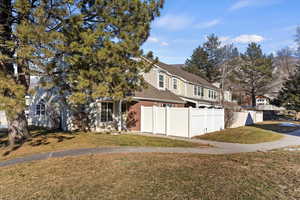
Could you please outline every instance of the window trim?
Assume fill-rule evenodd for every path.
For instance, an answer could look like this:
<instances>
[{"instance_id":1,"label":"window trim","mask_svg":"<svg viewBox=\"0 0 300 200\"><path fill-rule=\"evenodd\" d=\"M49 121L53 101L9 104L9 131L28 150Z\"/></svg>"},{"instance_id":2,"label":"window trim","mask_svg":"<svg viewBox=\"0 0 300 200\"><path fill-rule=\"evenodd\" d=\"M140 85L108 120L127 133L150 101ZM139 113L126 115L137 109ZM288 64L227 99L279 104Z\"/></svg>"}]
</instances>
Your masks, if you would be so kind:
<instances>
[{"instance_id":1,"label":"window trim","mask_svg":"<svg viewBox=\"0 0 300 200\"><path fill-rule=\"evenodd\" d=\"M178 82L177 78L173 78L173 82L172 86L173 84L173 89L176 90L178 89Z\"/></svg>"},{"instance_id":2,"label":"window trim","mask_svg":"<svg viewBox=\"0 0 300 200\"><path fill-rule=\"evenodd\" d=\"M110 123L114 121L114 102L100 102L100 114L99 119L100 123ZM102 113L103 115L102 111L103 113L102 109L103 104L106 104L105 120L106 121L102 120ZM111 116L109 116L109 106L107 105L111 104L112 105L111 110ZM112 118L111 119L111 120L108 119Z\"/></svg>"},{"instance_id":3,"label":"window trim","mask_svg":"<svg viewBox=\"0 0 300 200\"><path fill-rule=\"evenodd\" d=\"M165 75L161 73L159 73L158 76L158 88L161 89L165 89ZM162 83L163 85L162 88L160 84L161 82L160 77L163 77Z\"/></svg>"},{"instance_id":4,"label":"window trim","mask_svg":"<svg viewBox=\"0 0 300 200\"><path fill-rule=\"evenodd\" d=\"M194 96L200 97L204 97L204 87L198 85L194 85Z\"/></svg>"},{"instance_id":5,"label":"window trim","mask_svg":"<svg viewBox=\"0 0 300 200\"><path fill-rule=\"evenodd\" d=\"M35 115L37 116L41 116L39 117L44 116L46 115L46 105L43 99L41 99L38 104L35 105Z\"/></svg>"}]
</instances>

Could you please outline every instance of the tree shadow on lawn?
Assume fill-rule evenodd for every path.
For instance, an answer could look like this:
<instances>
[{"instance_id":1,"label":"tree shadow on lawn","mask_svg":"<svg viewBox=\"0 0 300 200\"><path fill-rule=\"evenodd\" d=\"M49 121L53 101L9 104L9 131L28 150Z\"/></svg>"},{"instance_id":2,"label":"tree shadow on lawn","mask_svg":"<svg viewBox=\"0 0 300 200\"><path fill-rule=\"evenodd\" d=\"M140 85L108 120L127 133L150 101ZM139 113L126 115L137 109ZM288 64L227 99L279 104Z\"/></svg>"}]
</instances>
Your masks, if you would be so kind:
<instances>
[{"instance_id":1,"label":"tree shadow on lawn","mask_svg":"<svg viewBox=\"0 0 300 200\"><path fill-rule=\"evenodd\" d=\"M300 136L300 134L297 134L291 133L297 130L300 130L300 126L284 126L280 124L286 122L284 121L278 121L278 122L271 123L273 122L267 123L257 124L249 125L252 127L258 128L266 130L271 131L282 134L298 136Z\"/></svg>"},{"instance_id":2,"label":"tree shadow on lawn","mask_svg":"<svg viewBox=\"0 0 300 200\"><path fill-rule=\"evenodd\" d=\"M58 143L75 138L74 134L70 132L61 132L63 131L56 129L55 129L35 128L37 127L33 128L30 128L32 135L32 137L13 146L14 147L9 147L9 140L7 136L7 135L0 137L0 149L3 148L11 148L2 154L4 155L2 156L6 156L20 148L25 144L27 144L33 147L34 147L51 144L50 140L54 141Z\"/></svg>"}]
</instances>

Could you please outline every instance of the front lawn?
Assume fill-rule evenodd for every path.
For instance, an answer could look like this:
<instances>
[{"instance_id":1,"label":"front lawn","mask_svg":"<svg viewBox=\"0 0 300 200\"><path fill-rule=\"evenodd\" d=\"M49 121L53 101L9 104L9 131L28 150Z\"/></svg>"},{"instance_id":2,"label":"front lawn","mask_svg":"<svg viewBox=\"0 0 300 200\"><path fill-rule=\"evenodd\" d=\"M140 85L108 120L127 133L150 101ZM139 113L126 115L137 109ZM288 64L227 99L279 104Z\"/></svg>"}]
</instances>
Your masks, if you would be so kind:
<instances>
[{"instance_id":1,"label":"front lawn","mask_svg":"<svg viewBox=\"0 0 300 200\"><path fill-rule=\"evenodd\" d=\"M48 200L52 199L69 200L82 199L97 200L102 199L111 200L179 200L183 199L228 200L236 199L263 200L284 199L291 200L300 198L300 175L299 171L300 165L300 152L291 152L278 151L265 153L261 152L230 155L218 155L174 154L142 153L138 154L120 154L94 155L51 159L0 168L0 200L26 200L37 199Z\"/></svg>"},{"instance_id":2,"label":"front lawn","mask_svg":"<svg viewBox=\"0 0 300 200\"><path fill-rule=\"evenodd\" d=\"M46 152L57 151L72 149L87 148L104 147L127 146L132 146L139 147L143 146L150 147L207 147L208 145L179 140L156 137L145 136L130 134L113 135L102 133L76 133L70 134L66 133L56 132L51 133L42 130L40 131L33 131L33 136L32 141L29 141L24 144L23 145L12 150L7 146L8 141L6 137L0 137L0 160L4 160L31 154Z\"/></svg>"},{"instance_id":3,"label":"front lawn","mask_svg":"<svg viewBox=\"0 0 300 200\"><path fill-rule=\"evenodd\" d=\"M250 144L255 144L259 143L275 141L281 139L283 136L274 132L267 130L263 129L262 127L247 126L243 127L229 129L226 129L221 131L210 133L204 135L198 136L195 138L214 141L225 142L233 143Z\"/></svg>"}]
</instances>

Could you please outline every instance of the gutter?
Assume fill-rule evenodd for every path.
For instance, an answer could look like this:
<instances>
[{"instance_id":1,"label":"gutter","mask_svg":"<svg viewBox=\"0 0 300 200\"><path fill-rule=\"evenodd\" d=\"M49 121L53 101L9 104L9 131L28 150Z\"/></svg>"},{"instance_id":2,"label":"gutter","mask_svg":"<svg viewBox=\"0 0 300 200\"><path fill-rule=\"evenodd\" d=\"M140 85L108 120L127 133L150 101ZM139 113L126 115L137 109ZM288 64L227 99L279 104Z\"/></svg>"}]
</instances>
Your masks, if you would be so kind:
<instances>
[{"instance_id":1,"label":"gutter","mask_svg":"<svg viewBox=\"0 0 300 200\"><path fill-rule=\"evenodd\" d=\"M132 97L132 99L141 100L145 100L156 101L168 103L176 103L183 104L186 102L184 101L178 101L172 100L162 99L152 98L138 97Z\"/></svg>"}]
</instances>

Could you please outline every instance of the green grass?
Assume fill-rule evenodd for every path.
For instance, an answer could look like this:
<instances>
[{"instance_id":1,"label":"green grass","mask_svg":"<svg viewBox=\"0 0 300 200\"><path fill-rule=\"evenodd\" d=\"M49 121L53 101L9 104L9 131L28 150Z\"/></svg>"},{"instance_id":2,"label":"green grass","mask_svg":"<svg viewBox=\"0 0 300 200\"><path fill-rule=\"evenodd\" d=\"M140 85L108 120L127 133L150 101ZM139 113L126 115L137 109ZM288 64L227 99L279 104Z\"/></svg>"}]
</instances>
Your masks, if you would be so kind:
<instances>
[{"instance_id":1,"label":"green grass","mask_svg":"<svg viewBox=\"0 0 300 200\"><path fill-rule=\"evenodd\" d=\"M247 127L243 127L228 129L199 136L195 138L214 141L225 142L233 143L248 144L255 144L259 143L275 141L281 139L283 136L274 132L260 128L255 127L251 126L245 126Z\"/></svg>"},{"instance_id":2,"label":"green grass","mask_svg":"<svg viewBox=\"0 0 300 200\"><path fill-rule=\"evenodd\" d=\"M0 168L0 200L29 200L33 199L52 200L56 199L65 200L77 200L82 199L97 200L101 199L112 200L182 200L186 199L197 200L231 200L235 199L252 200L271 200L276 199L285 200L299 199L300 195L299 187L300 183L300 152L293 152L278 151L265 153L261 152L230 155L218 155L172 154L158 154L152 153L134 154L94 155L51 159Z\"/></svg>"},{"instance_id":3,"label":"green grass","mask_svg":"<svg viewBox=\"0 0 300 200\"><path fill-rule=\"evenodd\" d=\"M5 137L0 138L0 160L5 160L26 155L27 155L45 152L58 151L72 149L86 148L105 147L129 146L142 147L142 146L149 147L207 147L208 145L173 139L146 136L130 134L113 135L109 134L101 133L76 133L70 134L58 132L49 133L44 131L33 131L33 136L32 140L25 143L21 146L13 150L6 146L9 140Z\"/></svg>"}]
</instances>

